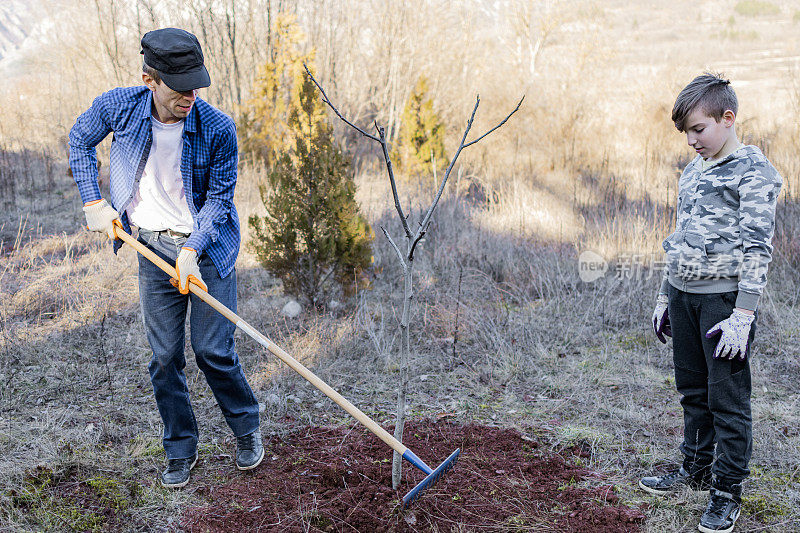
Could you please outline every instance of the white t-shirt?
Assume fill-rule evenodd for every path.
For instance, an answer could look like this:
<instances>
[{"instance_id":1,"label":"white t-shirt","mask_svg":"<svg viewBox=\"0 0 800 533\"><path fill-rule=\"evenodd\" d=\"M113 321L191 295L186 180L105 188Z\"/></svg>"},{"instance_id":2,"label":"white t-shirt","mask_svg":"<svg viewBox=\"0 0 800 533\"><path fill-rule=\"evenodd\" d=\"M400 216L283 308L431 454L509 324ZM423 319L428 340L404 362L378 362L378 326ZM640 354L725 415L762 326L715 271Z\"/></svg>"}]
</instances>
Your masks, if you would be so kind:
<instances>
[{"instance_id":1,"label":"white t-shirt","mask_svg":"<svg viewBox=\"0 0 800 533\"><path fill-rule=\"evenodd\" d=\"M143 229L154 231L172 230L184 233L191 233L193 226L193 220L187 201L180 168L183 142L184 119L170 125L162 123L151 117L153 139L148 158L136 194L126 210L131 223Z\"/></svg>"}]
</instances>

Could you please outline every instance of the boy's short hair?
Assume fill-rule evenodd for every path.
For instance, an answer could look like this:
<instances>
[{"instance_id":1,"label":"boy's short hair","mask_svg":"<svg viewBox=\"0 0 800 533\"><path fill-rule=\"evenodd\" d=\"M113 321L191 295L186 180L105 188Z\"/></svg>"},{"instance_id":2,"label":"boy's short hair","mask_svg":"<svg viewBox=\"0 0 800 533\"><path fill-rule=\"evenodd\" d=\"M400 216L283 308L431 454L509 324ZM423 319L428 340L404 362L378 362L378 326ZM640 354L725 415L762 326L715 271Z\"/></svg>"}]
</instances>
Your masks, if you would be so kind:
<instances>
[{"instance_id":1,"label":"boy's short hair","mask_svg":"<svg viewBox=\"0 0 800 533\"><path fill-rule=\"evenodd\" d=\"M675 102L672 112L672 119L677 129L681 132L685 132L685 121L688 115L695 109L699 107L709 116L719 122L726 110L731 110L735 115L738 111L738 100L729 80L722 78L720 74L706 72L692 80L679 94Z\"/></svg>"},{"instance_id":2,"label":"boy's short hair","mask_svg":"<svg viewBox=\"0 0 800 533\"><path fill-rule=\"evenodd\" d=\"M161 81L160 72L143 61L142 68L142 72L150 76L154 81L158 85Z\"/></svg>"}]
</instances>

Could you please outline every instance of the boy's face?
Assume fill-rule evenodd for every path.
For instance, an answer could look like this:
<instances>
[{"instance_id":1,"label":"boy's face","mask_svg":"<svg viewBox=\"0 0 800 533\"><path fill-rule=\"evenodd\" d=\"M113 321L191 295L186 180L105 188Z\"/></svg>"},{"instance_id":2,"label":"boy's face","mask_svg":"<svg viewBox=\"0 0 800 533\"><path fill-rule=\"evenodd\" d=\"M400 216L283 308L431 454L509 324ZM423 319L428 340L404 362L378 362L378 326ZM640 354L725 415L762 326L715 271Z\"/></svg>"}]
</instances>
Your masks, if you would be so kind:
<instances>
[{"instance_id":1,"label":"boy's face","mask_svg":"<svg viewBox=\"0 0 800 533\"><path fill-rule=\"evenodd\" d=\"M697 107L689 114L685 122L686 128L687 142L698 154L707 159L716 159L717 154L721 152L725 144L735 133L733 126L736 117L731 110L726 110L719 122L714 118L706 113L704 109Z\"/></svg>"}]
</instances>

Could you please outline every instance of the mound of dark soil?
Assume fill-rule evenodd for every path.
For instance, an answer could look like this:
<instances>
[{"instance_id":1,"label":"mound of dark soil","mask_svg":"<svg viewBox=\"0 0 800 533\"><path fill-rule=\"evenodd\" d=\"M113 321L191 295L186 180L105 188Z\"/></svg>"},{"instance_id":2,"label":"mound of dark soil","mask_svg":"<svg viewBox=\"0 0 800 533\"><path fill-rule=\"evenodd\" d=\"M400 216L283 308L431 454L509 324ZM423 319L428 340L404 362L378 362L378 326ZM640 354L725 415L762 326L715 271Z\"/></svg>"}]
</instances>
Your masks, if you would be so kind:
<instances>
[{"instance_id":1,"label":"mound of dark soil","mask_svg":"<svg viewBox=\"0 0 800 533\"><path fill-rule=\"evenodd\" d=\"M602 476L576 465L573 457L544 453L536 442L524 438L518 431L473 425L461 426L442 421L407 423L404 443L433 468L459 446L463 453L454 468L405 512L398 507L402 496L424 478L424 474L405 462L400 492L391 490L391 449L363 428L308 428L294 433L282 441L269 443L264 463L251 473L236 474L222 485L208 484L208 472L195 477L193 484L204 483L199 492L208 498L208 505L185 510L181 526L192 532L262 531L279 532L323 531L392 532L429 531L435 527L439 531L535 531L620 532L638 531L644 518L642 511L621 506L612 486L602 483Z\"/></svg>"}]
</instances>

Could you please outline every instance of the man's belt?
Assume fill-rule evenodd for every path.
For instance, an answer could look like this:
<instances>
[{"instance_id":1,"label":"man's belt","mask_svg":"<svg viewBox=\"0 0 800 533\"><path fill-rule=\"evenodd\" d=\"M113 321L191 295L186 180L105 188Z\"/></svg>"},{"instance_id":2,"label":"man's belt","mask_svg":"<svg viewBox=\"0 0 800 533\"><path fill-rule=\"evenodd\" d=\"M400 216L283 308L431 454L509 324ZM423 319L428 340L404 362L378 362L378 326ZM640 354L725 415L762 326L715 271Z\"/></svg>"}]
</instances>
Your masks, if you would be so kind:
<instances>
[{"instance_id":1,"label":"man's belt","mask_svg":"<svg viewBox=\"0 0 800 533\"><path fill-rule=\"evenodd\" d=\"M169 237L174 239L183 238L188 238L190 235L190 233L184 233L176 231L171 229L161 230L149 230L140 228L139 232L147 234L153 234L157 236L165 235Z\"/></svg>"},{"instance_id":2,"label":"man's belt","mask_svg":"<svg viewBox=\"0 0 800 533\"><path fill-rule=\"evenodd\" d=\"M176 231L169 229L168 229L160 233L165 233L169 236L173 238L188 238L190 235L190 233L184 233Z\"/></svg>"}]
</instances>

